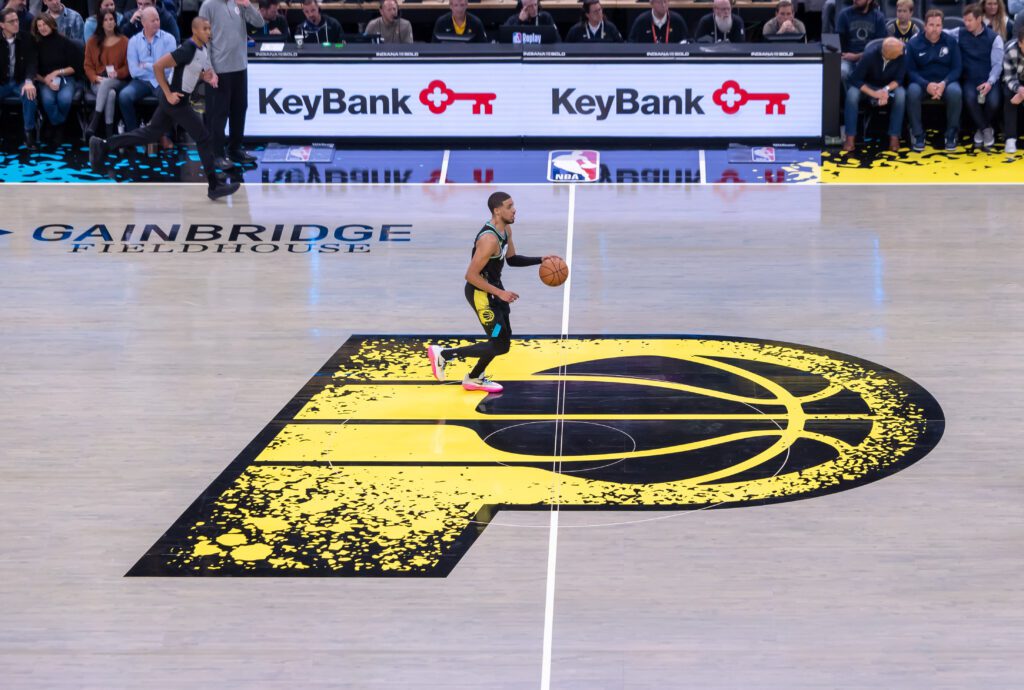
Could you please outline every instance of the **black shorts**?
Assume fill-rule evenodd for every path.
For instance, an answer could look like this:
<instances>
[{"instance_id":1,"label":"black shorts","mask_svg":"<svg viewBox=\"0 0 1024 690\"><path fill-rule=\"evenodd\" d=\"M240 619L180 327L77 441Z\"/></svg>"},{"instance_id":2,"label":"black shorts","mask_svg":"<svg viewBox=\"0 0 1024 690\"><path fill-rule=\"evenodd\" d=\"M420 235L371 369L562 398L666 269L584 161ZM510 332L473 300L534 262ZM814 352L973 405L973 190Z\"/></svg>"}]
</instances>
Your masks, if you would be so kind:
<instances>
[{"instance_id":1,"label":"black shorts","mask_svg":"<svg viewBox=\"0 0 1024 690\"><path fill-rule=\"evenodd\" d=\"M511 337L510 316L510 309L509 304L486 292L482 291L467 283L465 287L465 297L475 312L480 323L488 337L492 339Z\"/></svg>"}]
</instances>

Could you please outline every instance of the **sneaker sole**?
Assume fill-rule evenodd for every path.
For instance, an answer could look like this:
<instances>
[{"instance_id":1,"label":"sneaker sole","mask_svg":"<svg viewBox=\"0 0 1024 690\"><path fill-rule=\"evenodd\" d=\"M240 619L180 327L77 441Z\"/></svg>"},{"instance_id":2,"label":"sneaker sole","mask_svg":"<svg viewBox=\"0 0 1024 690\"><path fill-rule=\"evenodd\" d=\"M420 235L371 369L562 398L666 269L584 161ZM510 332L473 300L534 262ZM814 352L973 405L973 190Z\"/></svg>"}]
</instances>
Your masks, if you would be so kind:
<instances>
[{"instance_id":1,"label":"sneaker sole","mask_svg":"<svg viewBox=\"0 0 1024 690\"><path fill-rule=\"evenodd\" d=\"M483 386L476 384L463 382L462 387L468 391L484 391L490 393L499 393L503 391L503 387L499 384L491 384L491 386Z\"/></svg>"},{"instance_id":2,"label":"sneaker sole","mask_svg":"<svg viewBox=\"0 0 1024 690\"><path fill-rule=\"evenodd\" d=\"M208 192L208 199L215 200L230 196L236 192L240 187L236 184L235 185L217 189L217 190Z\"/></svg>"},{"instance_id":3,"label":"sneaker sole","mask_svg":"<svg viewBox=\"0 0 1024 690\"><path fill-rule=\"evenodd\" d=\"M430 361L431 369L434 378L440 382L444 382L445 378L443 369L439 369L437 366L437 360L440 356L441 347L432 345L428 347L428 357Z\"/></svg>"}]
</instances>

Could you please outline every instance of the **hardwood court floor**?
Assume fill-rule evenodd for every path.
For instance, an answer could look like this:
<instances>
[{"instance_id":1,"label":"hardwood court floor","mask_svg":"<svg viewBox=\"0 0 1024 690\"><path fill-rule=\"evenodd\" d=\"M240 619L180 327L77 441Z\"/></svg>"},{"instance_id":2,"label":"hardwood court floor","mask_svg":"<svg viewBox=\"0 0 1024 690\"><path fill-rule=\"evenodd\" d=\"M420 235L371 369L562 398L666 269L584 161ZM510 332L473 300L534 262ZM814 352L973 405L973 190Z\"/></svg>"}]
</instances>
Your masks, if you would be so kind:
<instances>
[{"instance_id":1,"label":"hardwood court floor","mask_svg":"<svg viewBox=\"0 0 1024 690\"><path fill-rule=\"evenodd\" d=\"M461 294L471 239L486 217L486 187L246 186L229 204L208 204L199 185L4 187L0 261L5 296L0 311L2 478L0 485L0 677L8 688L265 687L431 688L536 688L549 670L551 688L1016 688L1024 684L1024 619L1019 401L1024 241L1017 229L1019 187L707 186L509 187L519 209L514 241L522 254L565 254L571 217L573 270L565 322L568 334L722 335L797 343L866 359L910 377L937 398L946 418L945 436L926 457L899 473L849 491L761 507L673 512L561 512L553 550L548 511L501 511L446 579L127 577L123 576L351 334L473 334L477 328ZM509 269L506 284L521 294L511 322L517 335L562 332L564 291L541 286L533 270ZM193 240L121 242L127 226L195 225ZM343 230L308 253L289 235L295 223ZM264 234L230 239L231 224L261 225Z\"/></svg>"}]
</instances>

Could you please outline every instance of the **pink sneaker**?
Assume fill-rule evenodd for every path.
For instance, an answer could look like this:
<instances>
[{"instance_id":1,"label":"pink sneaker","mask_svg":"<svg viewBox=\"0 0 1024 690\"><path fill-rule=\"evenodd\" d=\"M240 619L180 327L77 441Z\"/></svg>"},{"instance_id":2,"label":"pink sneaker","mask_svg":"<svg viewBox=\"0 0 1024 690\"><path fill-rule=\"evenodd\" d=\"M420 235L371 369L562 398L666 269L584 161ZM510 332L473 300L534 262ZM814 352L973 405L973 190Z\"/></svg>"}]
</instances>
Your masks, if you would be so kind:
<instances>
[{"instance_id":1,"label":"pink sneaker","mask_svg":"<svg viewBox=\"0 0 1024 690\"><path fill-rule=\"evenodd\" d=\"M484 391L488 393L499 393L503 391L503 386L500 384L491 380L486 375L480 378L475 378L465 377L462 382L462 386L465 390L472 391Z\"/></svg>"},{"instance_id":2,"label":"pink sneaker","mask_svg":"<svg viewBox=\"0 0 1024 690\"><path fill-rule=\"evenodd\" d=\"M442 383L445 379L445 369L446 361L441 354L442 348L436 345L430 345L428 348L428 355L433 376Z\"/></svg>"}]
</instances>

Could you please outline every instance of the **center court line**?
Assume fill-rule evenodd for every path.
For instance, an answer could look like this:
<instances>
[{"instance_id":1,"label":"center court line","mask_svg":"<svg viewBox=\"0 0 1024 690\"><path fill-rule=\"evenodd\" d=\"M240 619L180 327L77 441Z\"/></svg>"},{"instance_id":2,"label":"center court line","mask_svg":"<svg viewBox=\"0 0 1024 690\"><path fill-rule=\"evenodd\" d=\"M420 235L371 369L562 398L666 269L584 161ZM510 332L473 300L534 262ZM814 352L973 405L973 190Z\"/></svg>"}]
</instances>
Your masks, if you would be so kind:
<instances>
[{"instance_id":1,"label":"center court line","mask_svg":"<svg viewBox=\"0 0 1024 690\"><path fill-rule=\"evenodd\" d=\"M446 184L447 169L448 169L450 154L450 150L445 150L443 156L441 170L439 179L438 184Z\"/></svg>"},{"instance_id":2,"label":"center court line","mask_svg":"<svg viewBox=\"0 0 1024 690\"><path fill-rule=\"evenodd\" d=\"M553 468L554 481L550 517L544 624L541 690L550 690L554 603L557 562L557 543L560 497L559 493L560 475L560 462L556 461ZM572 276L572 255L576 188L576 184L569 184L569 195L565 260L570 269L570 274L564 285L560 340L565 340L568 334L570 295ZM556 458L561 456L564 437L564 427L556 420L565 412L565 390L564 381L559 384L556 399L555 454Z\"/></svg>"}]
</instances>

